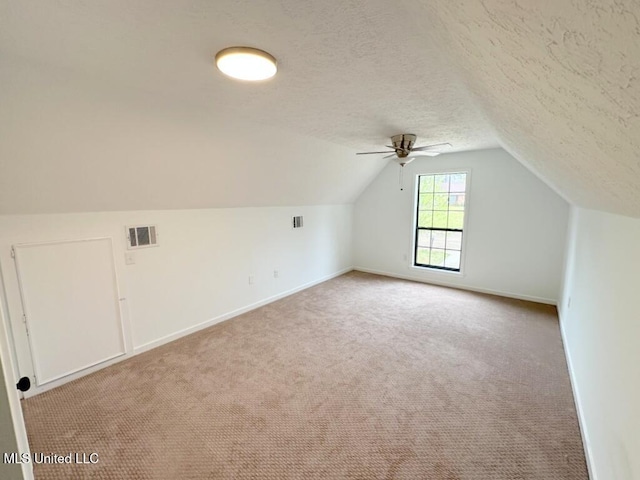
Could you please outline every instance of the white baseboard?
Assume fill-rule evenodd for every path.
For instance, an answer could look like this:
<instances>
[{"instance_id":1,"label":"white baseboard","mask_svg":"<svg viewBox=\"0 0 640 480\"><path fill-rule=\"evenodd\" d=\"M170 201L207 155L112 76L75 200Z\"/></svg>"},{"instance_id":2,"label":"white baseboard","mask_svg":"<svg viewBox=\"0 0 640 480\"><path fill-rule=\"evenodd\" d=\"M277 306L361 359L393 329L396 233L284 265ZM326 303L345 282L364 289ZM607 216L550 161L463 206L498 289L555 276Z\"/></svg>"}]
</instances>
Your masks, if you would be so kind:
<instances>
[{"instance_id":1,"label":"white baseboard","mask_svg":"<svg viewBox=\"0 0 640 480\"><path fill-rule=\"evenodd\" d=\"M358 271L407 280L436 285L482 293L517 299L552 305L557 305L557 300L514 293L458 284L441 281L435 281L431 279L427 279L417 276L407 275L375 270L357 266L352 269Z\"/></svg>"},{"instance_id":2,"label":"white baseboard","mask_svg":"<svg viewBox=\"0 0 640 480\"><path fill-rule=\"evenodd\" d=\"M578 415L578 419L586 460L590 480L597 480L597 476L593 460L591 444L589 438L582 402L577 383L576 383L570 350L565 331L562 311L559 308L559 320L561 336L571 384L576 410Z\"/></svg>"},{"instance_id":3,"label":"white baseboard","mask_svg":"<svg viewBox=\"0 0 640 480\"><path fill-rule=\"evenodd\" d=\"M350 267L334 273L284 292L218 316L193 326L144 344L134 347L133 352L134 355L144 352L198 331L255 309L286 297L354 270Z\"/></svg>"}]
</instances>

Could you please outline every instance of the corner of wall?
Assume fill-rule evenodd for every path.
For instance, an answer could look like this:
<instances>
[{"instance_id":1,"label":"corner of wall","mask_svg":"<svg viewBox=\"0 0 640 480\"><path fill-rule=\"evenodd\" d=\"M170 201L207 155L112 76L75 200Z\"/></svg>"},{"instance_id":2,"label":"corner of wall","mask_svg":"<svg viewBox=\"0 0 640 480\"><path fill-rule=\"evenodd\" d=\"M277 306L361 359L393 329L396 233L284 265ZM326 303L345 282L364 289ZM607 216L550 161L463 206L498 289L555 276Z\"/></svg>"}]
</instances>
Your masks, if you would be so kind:
<instances>
[{"instance_id":1,"label":"corner of wall","mask_svg":"<svg viewBox=\"0 0 640 480\"><path fill-rule=\"evenodd\" d=\"M558 308L559 322L560 332L571 385L578 419L579 427L583 445L588 472L590 480L597 480L596 470L593 461L593 454L584 411L583 402L577 382L565 326L565 318L563 313L563 309Z\"/></svg>"}]
</instances>

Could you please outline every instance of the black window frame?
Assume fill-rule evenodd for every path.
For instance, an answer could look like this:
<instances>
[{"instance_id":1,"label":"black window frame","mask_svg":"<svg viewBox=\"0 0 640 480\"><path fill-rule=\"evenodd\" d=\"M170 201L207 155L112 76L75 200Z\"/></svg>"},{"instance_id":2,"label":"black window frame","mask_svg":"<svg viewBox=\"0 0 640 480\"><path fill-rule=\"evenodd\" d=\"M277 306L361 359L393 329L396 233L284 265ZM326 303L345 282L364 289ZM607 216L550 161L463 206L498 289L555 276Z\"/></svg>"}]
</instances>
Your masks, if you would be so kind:
<instances>
[{"instance_id":1,"label":"black window frame","mask_svg":"<svg viewBox=\"0 0 640 480\"><path fill-rule=\"evenodd\" d=\"M465 232L464 234L467 216L467 212L469 183L469 171L448 171L446 172L439 172L418 174L416 178L415 208L414 235L413 262L413 267L432 269L456 273L461 273L464 247ZM436 175L454 175L457 174L465 174L465 188L464 192L455 192L447 191L448 195L464 193L465 199L462 210L463 214L463 227L460 229L455 229L436 227L419 227L420 209L420 192L421 177L434 176L434 184ZM419 233L421 230L430 231L461 232L460 247L460 262L458 268L427 264L418 263L418 246ZM434 192L425 192L436 194L434 186ZM432 208L431 212L437 211Z\"/></svg>"}]
</instances>

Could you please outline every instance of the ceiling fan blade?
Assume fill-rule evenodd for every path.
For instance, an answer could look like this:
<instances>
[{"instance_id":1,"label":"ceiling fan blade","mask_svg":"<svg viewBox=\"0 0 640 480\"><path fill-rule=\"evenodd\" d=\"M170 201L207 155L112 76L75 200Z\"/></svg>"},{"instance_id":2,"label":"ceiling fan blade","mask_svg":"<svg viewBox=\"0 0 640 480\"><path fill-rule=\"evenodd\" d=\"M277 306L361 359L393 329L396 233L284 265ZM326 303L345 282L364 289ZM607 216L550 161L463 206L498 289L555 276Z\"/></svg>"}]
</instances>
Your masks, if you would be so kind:
<instances>
[{"instance_id":1,"label":"ceiling fan blade","mask_svg":"<svg viewBox=\"0 0 640 480\"><path fill-rule=\"evenodd\" d=\"M410 156L412 157L416 157L425 156L434 157L440 155L441 152L431 151L418 151L416 152L415 150L411 152Z\"/></svg>"},{"instance_id":2,"label":"ceiling fan blade","mask_svg":"<svg viewBox=\"0 0 640 480\"><path fill-rule=\"evenodd\" d=\"M395 155L395 151L380 151L378 152L359 152L355 154L357 155L374 154L379 154L394 153Z\"/></svg>"},{"instance_id":3,"label":"ceiling fan blade","mask_svg":"<svg viewBox=\"0 0 640 480\"><path fill-rule=\"evenodd\" d=\"M441 144L436 144L424 146L419 147L411 149L412 152L417 151L422 151L433 148L437 147L441 147L446 146L451 147L453 146L449 143L439 143Z\"/></svg>"},{"instance_id":4,"label":"ceiling fan blade","mask_svg":"<svg viewBox=\"0 0 640 480\"><path fill-rule=\"evenodd\" d=\"M394 158L392 157L397 157L396 153L393 153L393 154L383 157L383 159Z\"/></svg>"}]
</instances>

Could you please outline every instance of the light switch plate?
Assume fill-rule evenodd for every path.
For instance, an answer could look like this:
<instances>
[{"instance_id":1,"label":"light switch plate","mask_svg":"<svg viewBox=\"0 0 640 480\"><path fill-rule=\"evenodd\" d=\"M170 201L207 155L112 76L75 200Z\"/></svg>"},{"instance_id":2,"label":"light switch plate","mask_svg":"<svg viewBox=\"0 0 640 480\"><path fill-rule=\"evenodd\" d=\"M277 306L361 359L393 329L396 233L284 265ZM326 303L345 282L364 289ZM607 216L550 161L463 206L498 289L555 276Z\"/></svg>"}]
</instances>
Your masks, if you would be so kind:
<instances>
[{"instance_id":1,"label":"light switch plate","mask_svg":"<svg viewBox=\"0 0 640 480\"><path fill-rule=\"evenodd\" d=\"M130 252L126 252L125 255L125 264L127 265L131 265L135 264L135 258L134 253Z\"/></svg>"}]
</instances>

